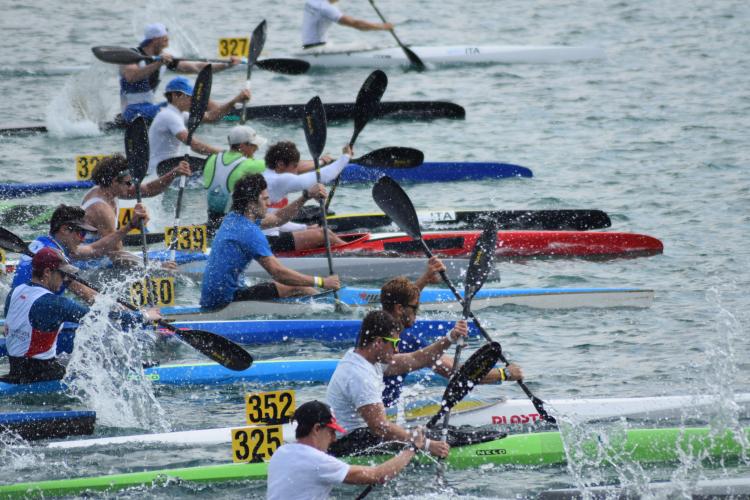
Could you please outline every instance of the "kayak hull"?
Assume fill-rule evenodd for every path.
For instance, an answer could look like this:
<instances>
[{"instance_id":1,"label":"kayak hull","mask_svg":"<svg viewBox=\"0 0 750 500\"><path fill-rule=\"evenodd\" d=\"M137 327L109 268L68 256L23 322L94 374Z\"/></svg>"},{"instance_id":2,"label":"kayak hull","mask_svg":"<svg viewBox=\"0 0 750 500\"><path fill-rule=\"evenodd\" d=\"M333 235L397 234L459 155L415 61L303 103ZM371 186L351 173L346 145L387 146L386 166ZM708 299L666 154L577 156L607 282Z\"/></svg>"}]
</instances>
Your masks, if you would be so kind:
<instances>
[{"instance_id":1,"label":"kayak hull","mask_svg":"<svg viewBox=\"0 0 750 500\"><path fill-rule=\"evenodd\" d=\"M739 457L742 452L742 445L738 438L728 431L712 437L710 428L635 429L589 439L579 445L581 458L600 459L602 443L606 442L607 456L627 456L629 461L644 463L676 462L691 457L717 463ZM132 487L164 485L175 480L199 483L266 479L267 463L245 463L158 470L84 478L22 483L0 487L0 494L4 497L21 496L25 497L79 494L87 490L114 491ZM487 464L502 465L546 466L566 463L565 444L559 432L541 432L514 435L477 444L452 448L446 463L452 468L461 469L477 467ZM371 464L387 460L388 454L347 459L350 463ZM421 456L417 459L424 463L431 463L431 459ZM750 433L750 429L743 429L746 438Z\"/></svg>"},{"instance_id":2,"label":"kayak hull","mask_svg":"<svg viewBox=\"0 0 750 500\"><path fill-rule=\"evenodd\" d=\"M410 48L425 64L442 65L487 64L514 64L518 63L543 64L600 59L605 57L604 50L593 47L558 46L478 46L464 45L460 46L430 47L426 46L411 46ZM373 68L388 68L411 65L400 47L365 50L338 50L333 46L317 50L311 50L295 53L291 57L309 62L313 67L338 68L362 67Z\"/></svg>"}]
</instances>

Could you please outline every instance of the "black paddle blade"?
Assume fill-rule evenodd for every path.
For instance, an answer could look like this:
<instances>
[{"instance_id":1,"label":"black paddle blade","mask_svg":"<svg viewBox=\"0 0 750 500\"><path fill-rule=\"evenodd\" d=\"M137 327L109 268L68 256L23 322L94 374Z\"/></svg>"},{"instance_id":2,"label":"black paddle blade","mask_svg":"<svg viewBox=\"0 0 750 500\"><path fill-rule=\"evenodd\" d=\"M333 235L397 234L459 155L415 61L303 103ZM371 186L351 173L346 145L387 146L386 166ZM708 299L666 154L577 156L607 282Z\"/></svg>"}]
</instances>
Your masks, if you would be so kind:
<instances>
[{"instance_id":1,"label":"black paddle blade","mask_svg":"<svg viewBox=\"0 0 750 500\"><path fill-rule=\"evenodd\" d=\"M427 70L426 66L418 56L410 49L406 46L402 44L402 49L410 62L413 68L417 71L421 72Z\"/></svg>"},{"instance_id":2,"label":"black paddle blade","mask_svg":"<svg viewBox=\"0 0 750 500\"><path fill-rule=\"evenodd\" d=\"M411 200L398 183L388 176L382 176L374 185L372 191L373 198L382 211L405 232L411 237L416 240L422 240L421 232L417 215Z\"/></svg>"},{"instance_id":3,"label":"black paddle blade","mask_svg":"<svg viewBox=\"0 0 750 500\"><path fill-rule=\"evenodd\" d=\"M467 395L479 381L483 379L495 365L502 355L502 349L499 343L493 341L488 343L483 346L471 356L451 378L444 393L441 409L431 418L426 427L432 427L438 423L447 412Z\"/></svg>"},{"instance_id":4,"label":"black paddle blade","mask_svg":"<svg viewBox=\"0 0 750 500\"><path fill-rule=\"evenodd\" d=\"M188 135L191 136L201 122L207 108L211 92L212 78L212 67L209 63L200 71L196 79L191 100L190 112L188 122Z\"/></svg>"},{"instance_id":5,"label":"black paddle blade","mask_svg":"<svg viewBox=\"0 0 750 500\"><path fill-rule=\"evenodd\" d=\"M389 168L413 168L422 164L424 159L424 154L420 150L404 147L387 147L378 149L366 154L359 158L351 160L351 162L366 167Z\"/></svg>"},{"instance_id":6,"label":"black paddle blade","mask_svg":"<svg viewBox=\"0 0 750 500\"><path fill-rule=\"evenodd\" d=\"M248 76L251 67L255 64L264 46L266 39L267 25L266 20L263 20L254 30L251 37L250 46L248 50Z\"/></svg>"},{"instance_id":7,"label":"black paddle blade","mask_svg":"<svg viewBox=\"0 0 750 500\"><path fill-rule=\"evenodd\" d=\"M24 254L29 256L33 255L25 242L21 238L5 228L0 227L0 248L10 252Z\"/></svg>"},{"instance_id":8,"label":"black paddle blade","mask_svg":"<svg viewBox=\"0 0 750 500\"><path fill-rule=\"evenodd\" d=\"M96 58L106 63L119 64L131 64L139 62L143 60L152 60L153 58L149 56L145 56L130 48L114 46L97 46L92 48L92 51Z\"/></svg>"},{"instance_id":9,"label":"black paddle blade","mask_svg":"<svg viewBox=\"0 0 750 500\"><path fill-rule=\"evenodd\" d=\"M374 70L367 78L359 90L355 103L354 114L354 131L349 144L353 146L358 136L370 119L377 113L381 99L387 87L388 81L386 74L380 70Z\"/></svg>"},{"instance_id":10,"label":"black paddle blade","mask_svg":"<svg viewBox=\"0 0 750 500\"><path fill-rule=\"evenodd\" d=\"M487 277L492 270L497 242L497 230L495 224L487 224L476 244L473 250L466 276L464 290L464 298L465 316L468 316L471 301L476 293L481 289Z\"/></svg>"},{"instance_id":11,"label":"black paddle blade","mask_svg":"<svg viewBox=\"0 0 750 500\"><path fill-rule=\"evenodd\" d=\"M265 70L282 74L293 75L297 75L307 73L312 65L306 61L298 59L276 58L272 58L270 59L259 60L254 63L259 68Z\"/></svg>"},{"instance_id":12,"label":"black paddle blade","mask_svg":"<svg viewBox=\"0 0 750 500\"><path fill-rule=\"evenodd\" d=\"M309 151L316 162L322 153L326 143L327 127L325 109L321 100L318 96L314 96L305 106L303 121L305 136Z\"/></svg>"},{"instance_id":13,"label":"black paddle blade","mask_svg":"<svg viewBox=\"0 0 750 500\"><path fill-rule=\"evenodd\" d=\"M129 170L134 183L137 185L141 183L147 172L149 160L149 150L148 127L143 117L139 116L132 122L128 124L125 133L125 151Z\"/></svg>"},{"instance_id":14,"label":"black paddle blade","mask_svg":"<svg viewBox=\"0 0 750 500\"><path fill-rule=\"evenodd\" d=\"M211 332L196 330L182 330L171 328L182 340L212 360L231 370L237 371L241 371L245 370L251 366L253 362L253 357L240 346L221 336Z\"/></svg>"}]
</instances>

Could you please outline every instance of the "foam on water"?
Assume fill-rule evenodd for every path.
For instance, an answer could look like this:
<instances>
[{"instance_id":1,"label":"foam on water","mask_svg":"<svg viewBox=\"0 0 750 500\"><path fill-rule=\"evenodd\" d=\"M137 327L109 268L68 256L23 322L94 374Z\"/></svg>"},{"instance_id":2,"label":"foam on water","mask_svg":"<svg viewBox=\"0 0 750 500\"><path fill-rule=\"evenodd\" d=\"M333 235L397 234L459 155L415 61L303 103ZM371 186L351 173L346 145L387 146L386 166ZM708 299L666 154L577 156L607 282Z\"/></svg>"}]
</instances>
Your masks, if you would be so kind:
<instances>
[{"instance_id":1,"label":"foam on water","mask_svg":"<svg viewBox=\"0 0 750 500\"><path fill-rule=\"evenodd\" d=\"M100 294L88 315L81 322L76 334L76 347L71 355L65 379L71 393L83 402L85 406L96 411L98 422L108 426L141 428L159 432L170 431L170 426L166 414L154 395L151 382L144 377L142 365L148 360L148 354L152 348L153 336L139 328L124 331L108 317L109 311L119 307L112 297L130 285L134 277L110 289L108 294Z\"/></svg>"}]
</instances>

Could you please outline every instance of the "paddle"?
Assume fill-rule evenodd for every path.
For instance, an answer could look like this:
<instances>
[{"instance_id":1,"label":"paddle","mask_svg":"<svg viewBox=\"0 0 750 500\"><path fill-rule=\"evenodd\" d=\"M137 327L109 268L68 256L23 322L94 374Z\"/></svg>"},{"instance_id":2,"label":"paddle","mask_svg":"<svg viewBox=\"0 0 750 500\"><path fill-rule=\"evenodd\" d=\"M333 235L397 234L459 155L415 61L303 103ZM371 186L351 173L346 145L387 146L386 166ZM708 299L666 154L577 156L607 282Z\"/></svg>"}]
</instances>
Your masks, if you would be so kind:
<instances>
[{"instance_id":1,"label":"paddle","mask_svg":"<svg viewBox=\"0 0 750 500\"><path fill-rule=\"evenodd\" d=\"M386 74L380 70L374 70L366 79L359 91L355 102L354 113L354 128L352 136L349 142L350 148L353 148L355 141L368 122L376 113L379 107L380 101L386 89L388 82ZM340 175L336 178L325 204L326 210L329 208L330 204L340 180Z\"/></svg>"},{"instance_id":2,"label":"paddle","mask_svg":"<svg viewBox=\"0 0 750 500\"><path fill-rule=\"evenodd\" d=\"M327 127L325 111L322 101L318 96L314 96L305 106L303 125L307 145L313 160L316 174L317 182L320 183L320 171L319 158L325 146L327 131ZM323 200L319 200L320 209L322 217L323 232L329 271L330 276L334 274L333 267L330 241L328 231L328 223L326 215L326 207ZM334 292L336 304L336 310L340 309L338 293Z\"/></svg>"},{"instance_id":3,"label":"paddle","mask_svg":"<svg viewBox=\"0 0 750 500\"><path fill-rule=\"evenodd\" d=\"M147 172L149 160L148 126L142 116L138 116L135 120L129 123L125 132L125 149L128 166L132 179L135 184L136 200L139 204L142 201L141 186L143 180ZM142 251L144 267L148 267L148 258L146 234L143 220L140 220L140 227L142 238Z\"/></svg>"},{"instance_id":4,"label":"paddle","mask_svg":"<svg viewBox=\"0 0 750 500\"><path fill-rule=\"evenodd\" d=\"M350 160L350 162L364 167L387 168L413 168L422 164L424 160L424 155L420 150L404 147L385 147L370 152L358 158Z\"/></svg>"},{"instance_id":5,"label":"paddle","mask_svg":"<svg viewBox=\"0 0 750 500\"><path fill-rule=\"evenodd\" d=\"M442 397L441 406L438 411L429 421L426 426L428 429L434 427L438 422L445 415L471 391L478 382L482 380L502 357L502 349L499 343L493 341L486 344L476 351L456 373L450 378ZM370 484L357 498L357 500L365 498L375 486Z\"/></svg>"},{"instance_id":6,"label":"paddle","mask_svg":"<svg viewBox=\"0 0 750 500\"><path fill-rule=\"evenodd\" d=\"M160 60L161 56L152 56L144 55L131 48L116 46L98 46L91 49L97 59L107 63L116 64L133 64L141 61L152 62ZM310 63L304 60L287 58L271 58L255 61L255 65L264 70L291 75L305 74L310 68ZM231 64L231 59L185 58L172 58L176 62L182 61L195 62L201 62L225 64ZM249 60L243 59L242 63L247 64Z\"/></svg>"},{"instance_id":7,"label":"paddle","mask_svg":"<svg viewBox=\"0 0 750 500\"><path fill-rule=\"evenodd\" d=\"M422 237L416 212L412 203L408 196L394 180L384 175L374 185L372 192L377 205L405 232L420 243L424 252L428 257L432 257L432 253ZM523 381L519 379L517 383L532 402L541 418L551 423L556 423L555 419L545 410L543 401L532 394ZM462 306L465 302L446 274L441 272L441 277ZM481 325L475 315L469 311L469 316L487 342L492 342L491 338ZM501 359L506 366L510 364L503 355Z\"/></svg>"},{"instance_id":8,"label":"paddle","mask_svg":"<svg viewBox=\"0 0 750 500\"><path fill-rule=\"evenodd\" d=\"M390 32L402 50L404 52L412 67L413 68L418 71L422 71L426 70L426 66L416 54L410 49L403 44L397 36L394 29L391 29ZM385 18L375 4L373 0L369 0L369 2L375 11L382 21L382 22L387 23Z\"/></svg>"},{"instance_id":9,"label":"paddle","mask_svg":"<svg viewBox=\"0 0 750 500\"><path fill-rule=\"evenodd\" d=\"M209 102L212 80L212 68L210 64L202 69L197 76L192 95L188 123L188 132L186 143L188 150L184 159L189 162L189 151L191 146L193 134L202 121ZM175 249L178 237L178 231L183 193L186 183L187 177L183 175L180 179L178 195L176 205L175 216L172 239L170 246L172 249L172 260L175 260Z\"/></svg>"},{"instance_id":10,"label":"paddle","mask_svg":"<svg viewBox=\"0 0 750 500\"><path fill-rule=\"evenodd\" d=\"M264 19L254 30L252 34L248 51L246 77L246 88L250 90L250 84L252 68L261 52L264 46L266 38L266 31L267 25ZM247 101L243 101L242 110L240 117L240 121L243 125L246 121L247 107Z\"/></svg>"},{"instance_id":11,"label":"paddle","mask_svg":"<svg viewBox=\"0 0 750 500\"><path fill-rule=\"evenodd\" d=\"M240 346L229 340L214 333L200 330L181 330L162 320L158 320L158 325L172 332L185 342L209 358L227 368L236 371L241 371L250 367L253 361L252 356ZM0 227L0 248L13 252L23 254L33 258L33 254L22 239L4 228ZM76 275L63 273L68 277L90 288L98 293L101 293L94 285ZM117 302L128 309L138 311L136 307L129 303L118 298Z\"/></svg>"}]
</instances>

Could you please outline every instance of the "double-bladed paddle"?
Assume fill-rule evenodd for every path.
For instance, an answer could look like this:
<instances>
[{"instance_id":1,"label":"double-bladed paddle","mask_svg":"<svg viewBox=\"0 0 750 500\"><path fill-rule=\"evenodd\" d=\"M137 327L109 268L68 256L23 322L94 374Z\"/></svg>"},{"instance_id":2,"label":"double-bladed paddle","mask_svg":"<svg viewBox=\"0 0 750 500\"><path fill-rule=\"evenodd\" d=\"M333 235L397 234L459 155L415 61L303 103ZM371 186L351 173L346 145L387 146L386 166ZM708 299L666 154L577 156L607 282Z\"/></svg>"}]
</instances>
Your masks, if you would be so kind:
<instances>
[{"instance_id":1,"label":"double-bladed paddle","mask_svg":"<svg viewBox=\"0 0 750 500\"><path fill-rule=\"evenodd\" d=\"M157 324L177 335L182 340L214 361L231 370L240 371L247 369L252 365L253 359L251 355L240 346L229 340L215 333L199 330L181 330L160 319ZM23 254L33 258L33 254L22 239L4 228L0 228L0 247L8 251ZM100 293L94 285L74 274L63 273L68 277ZM117 302L128 309L138 311L136 307L129 303L118 298Z\"/></svg>"},{"instance_id":2,"label":"double-bladed paddle","mask_svg":"<svg viewBox=\"0 0 750 500\"><path fill-rule=\"evenodd\" d=\"M208 104L210 96L212 81L212 67L209 63L199 73L195 82L192 95L189 116L187 128L188 132L186 140L188 151L185 155L184 160L189 162L189 153L192 142L193 134L200 124L205 114ZM176 205L172 239L170 243L173 254L172 258L174 259L175 250L178 237L178 228L180 221L180 216L183 194L186 183L187 177L183 175L180 179L178 195Z\"/></svg>"},{"instance_id":3,"label":"double-bladed paddle","mask_svg":"<svg viewBox=\"0 0 750 500\"><path fill-rule=\"evenodd\" d=\"M312 157L315 169L317 182L320 183L320 171L319 158L325 146L327 135L327 125L325 111L323 104L319 96L315 96L305 105L305 109L303 121L303 127L308 148ZM322 219L323 233L330 276L334 274L326 213L326 207L322 198L319 202ZM337 311L340 308L338 294L334 292Z\"/></svg>"},{"instance_id":4,"label":"double-bladed paddle","mask_svg":"<svg viewBox=\"0 0 750 500\"><path fill-rule=\"evenodd\" d=\"M412 203L408 196L394 180L384 175L375 184L372 191L373 197L377 205L405 232L412 238L420 243L425 255L432 257L432 252L425 242L422 237L416 212ZM533 395L523 381L519 379L518 384L534 405L541 418L551 423L555 423L556 419L547 413L542 400ZM441 272L441 277L459 302L464 305L463 299L445 272ZM469 310L469 316L487 342L492 342L491 338L473 313ZM501 359L506 366L510 364L503 355Z\"/></svg>"},{"instance_id":5,"label":"double-bladed paddle","mask_svg":"<svg viewBox=\"0 0 750 500\"><path fill-rule=\"evenodd\" d=\"M149 159L148 127L143 116L138 116L135 120L128 124L125 133L125 149L128 167L132 179L135 185L136 200L139 204L142 201L141 186L143 180L147 172ZM142 250L144 266L148 267L148 257L145 227L143 220L140 220L140 229L142 237Z\"/></svg>"},{"instance_id":6,"label":"double-bladed paddle","mask_svg":"<svg viewBox=\"0 0 750 500\"><path fill-rule=\"evenodd\" d=\"M96 46L91 49L96 58L104 62L114 64L133 64L141 61L152 62L160 60L161 56L153 56L143 55L134 49L120 46ZM260 68L268 71L291 75L297 75L306 73L310 68L310 64L306 61L300 59L282 58L269 58L255 61L255 65ZM224 64L231 64L231 59L189 58L172 58L176 62L182 61L197 62L202 62ZM248 59L243 59L242 64L249 64Z\"/></svg>"},{"instance_id":7,"label":"double-bladed paddle","mask_svg":"<svg viewBox=\"0 0 750 500\"><path fill-rule=\"evenodd\" d=\"M397 36L394 29L391 29L390 32L399 46L405 54L411 65L414 69L420 72L426 70L426 66L417 55L413 51L403 44ZM377 14L384 23L388 23L385 18L375 4L373 0L369 0L369 2Z\"/></svg>"},{"instance_id":8,"label":"double-bladed paddle","mask_svg":"<svg viewBox=\"0 0 750 500\"><path fill-rule=\"evenodd\" d=\"M413 168L422 164L424 160L424 154L419 150L413 148L403 147L385 147L370 152L358 158L350 160L350 163L356 164L364 167L385 168Z\"/></svg>"},{"instance_id":9,"label":"double-bladed paddle","mask_svg":"<svg viewBox=\"0 0 750 500\"><path fill-rule=\"evenodd\" d=\"M428 429L433 427L483 379L495 365L502 355L502 349L499 343L492 341L484 345L473 354L459 370L454 372L447 385L442 397L441 405L437 413L425 424ZM373 488L370 484L357 498L357 500L365 498Z\"/></svg>"},{"instance_id":10,"label":"double-bladed paddle","mask_svg":"<svg viewBox=\"0 0 750 500\"><path fill-rule=\"evenodd\" d=\"M388 82L386 74L380 70L374 70L367 78L359 90L355 103L354 110L354 128L352 136L349 142L350 149L353 147L357 138L368 122L376 113L379 107L380 101L386 89ZM340 175L336 178L325 204L326 210L328 209L337 187L339 183Z\"/></svg>"},{"instance_id":11,"label":"double-bladed paddle","mask_svg":"<svg viewBox=\"0 0 750 500\"><path fill-rule=\"evenodd\" d=\"M266 38L266 33L267 25L264 19L254 30L252 34L248 51L246 77L246 88L250 90L250 84L252 68L256 62L264 46ZM243 101L242 110L240 117L240 121L243 125L246 121L247 105L247 101Z\"/></svg>"}]
</instances>

